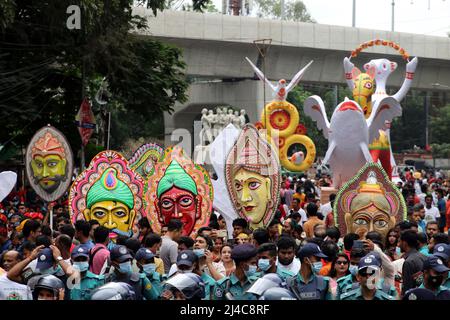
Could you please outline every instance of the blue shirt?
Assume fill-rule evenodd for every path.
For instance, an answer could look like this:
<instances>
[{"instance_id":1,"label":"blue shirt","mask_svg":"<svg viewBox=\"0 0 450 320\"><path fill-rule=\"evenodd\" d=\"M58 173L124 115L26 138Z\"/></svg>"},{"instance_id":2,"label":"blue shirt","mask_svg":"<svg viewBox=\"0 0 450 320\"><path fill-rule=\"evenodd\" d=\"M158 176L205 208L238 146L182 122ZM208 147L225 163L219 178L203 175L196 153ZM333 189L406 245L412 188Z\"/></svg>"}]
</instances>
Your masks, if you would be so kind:
<instances>
[{"instance_id":1,"label":"blue shirt","mask_svg":"<svg viewBox=\"0 0 450 320\"><path fill-rule=\"evenodd\" d=\"M104 284L105 280L103 275L96 275L88 271L87 271L84 277L82 277L78 288L74 288L70 290L70 300L90 300L92 292L97 288Z\"/></svg>"},{"instance_id":2,"label":"blue shirt","mask_svg":"<svg viewBox=\"0 0 450 320\"><path fill-rule=\"evenodd\" d=\"M11 240L8 239L1 247L0 245L0 254L1 254L6 251L9 250L10 246L11 248Z\"/></svg>"},{"instance_id":3,"label":"blue shirt","mask_svg":"<svg viewBox=\"0 0 450 320\"><path fill-rule=\"evenodd\" d=\"M229 291L233 296L235 300L257 300L256 296L250 293L245 293L251 286L260 276L256 275L246 278L244 284L242 285L239 279L238 279L233 272L229 277L225 277L217 281L215 286L213 296L214 300L226 300L225 294Z\"/></svg>"}]
</instances>

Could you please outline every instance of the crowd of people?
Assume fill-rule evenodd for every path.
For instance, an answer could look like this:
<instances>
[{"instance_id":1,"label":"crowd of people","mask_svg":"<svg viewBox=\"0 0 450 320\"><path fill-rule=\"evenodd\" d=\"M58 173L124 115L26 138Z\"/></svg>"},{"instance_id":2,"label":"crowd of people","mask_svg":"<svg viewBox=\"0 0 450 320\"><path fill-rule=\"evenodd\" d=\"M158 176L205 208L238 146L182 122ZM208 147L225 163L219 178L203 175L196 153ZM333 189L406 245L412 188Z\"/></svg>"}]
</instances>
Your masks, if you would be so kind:
<instances>
[{"instance_id":1,"label":"crowd of people","mask_svg":"<svg viewBox=\"0 0 450 320\"><path fill-rule=\"evenodd\" d=\"M233 234L228 237L225 219L217 213L212 213L208 226L200 228L192 237L182 236L182 222L174 219L163 227L160 234L154 233L148 220L144 217L138 221L133 237L128 238L120 236L113 242L109 238L110 231L95 220L71 222L67 200L48 204L42 201L30 190L13 191L0 205L0 300L105 300L109 299L130 300L258 300L391 300L450 299L450 249L448 232L450 221L450 182L440 171L429 173L404 172L398 184L408 208L407 220L397 222L384 239L375 229L361 235L353 233L341 234L332 211L336 194L330 194L328 201L320 201L320 189L330 185L330 177L319 175L311 179L304 175L283 177L279 208L275 217L266 228L250 230L246 220L239 218L232 222Z\"/></svg>"}]
</instances>

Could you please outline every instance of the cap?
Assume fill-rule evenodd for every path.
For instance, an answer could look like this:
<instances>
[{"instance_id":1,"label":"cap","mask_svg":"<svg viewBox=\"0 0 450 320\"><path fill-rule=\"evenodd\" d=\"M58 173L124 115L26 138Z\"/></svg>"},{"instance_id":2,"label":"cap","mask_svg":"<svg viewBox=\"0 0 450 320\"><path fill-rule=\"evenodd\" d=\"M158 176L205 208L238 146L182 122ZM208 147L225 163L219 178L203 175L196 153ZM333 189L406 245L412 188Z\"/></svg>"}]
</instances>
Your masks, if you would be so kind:
<instances>
[{"instance_id":1,"label":"cap","mask_svg":"<svg viewBox=\"0 0 450 320\"><path fill-rule=\"evenodd\" d=\"M113 261L117 261L120 263L121 263L129 259L133 259L127 248L128 247L126 247L122 245L117 245L113 247L110 252L110 260Z\"/></svg>"},{"instance_id":2,"label":"cap","mask_svg":"<svg viewBox=\"0 0 450 320\"><path fill-rule=\"evenodd\" d=\"M406 292L403 298L403 300L434 300L436 299L435 295L431 290L423 288L413 288L415 289L411 289Z\"/></svg>"},{"instance_id":3,"label":"cap","mask_svg":"<svg viewBox=\"0 0 450 320\"><path fill-rule=\"evenodd\" d=\"M137 261L144 259L144 260L148 260L154 258L155 255L148 249L144 248L140 248L136 253L135 258Z\"/></svg>"},{"instance_id":4,"label":"cap","mask_svg":"<svg viewBox=\"0 0 450 320\"><path fill-rule=\"evenodd\" d=\"M379 259L373 254L370 253L365 256L361 258L358 264L358 271L368 267L370 267L373 269L378 269L381 267L381 263Z\"/></svg>"},{"instance_id":5,"label":"cap","mask_svg":"<svg viewBox=\"0 0 450 320\"><path fill-rule=\"evenodd\" d=\"M247 243L243 244L241 244L236 246L232 249L231 256L232 260L247 260L257 255L257 250L254 245Z\"/></svg>"},{"instance_id":6,"label":"cap","mask_svg":"<svg viewBox=\"0 0 450 320\"><path fill-rule=\"evenodd\" d=\"M322 251L318 245L314 243L306 243L305 245L298 250L297 255L300 260L306 257L314 256L316 257L323 258L327 258L327 257Z\"/></svg>"},{"instance_id":7,"label":"cap","mask_svg":"<svg viewBox=\"0 0 450 320\"><path fill-rule=\"evenodd\" d=\"M178 255L176 265L179 266L184 265L190 267L198 260L197 255L192 251L194 250L182 250Z\"/></svg>"},{"instance_id":8,"label":"cap","mask_svg":"<svg viewBox=\"0 0 450 320\"><path fill-rule=\"evenodd\" d=\"M40 270L44 270L53 267L53 262L54 262L52 250L49 248L45 248L38 254L36 268Z\"/></svg>"},{"instance_id":9,"label":"cap","mask_svg":"<svg viewBox=\"0 0 450 320\"><path fill-rule=\"evenodd\" d=\"M427 270L432 269L437 272L441 273L450 271L450 269L446 266L441 258L433 254L434 255L429 255L423 264L423 270Z\"/></svg>"},{"instance_id":10,"label":"cap","mask_svg":"<svg viewBox=\"0 0 450 320\"><path fill-rule=\"evenodd\" d=\"M77 245L73 250L71 254L71 258L74 259L78 257L83 256L89 258L89 250L86 246L82 245Z\"/></svg>"},{"instance_id":11,"label":"cap","mask_svg":"<svg viewBox=\"0 0 450 320\"><path fill-rule=\"evenodd\" d=\"M450 255L450 246L449 244L439 243L441 244L437 244L434 246L433 255L435 255L446 261L449 259Z\"/></svg>"}]
</instances>

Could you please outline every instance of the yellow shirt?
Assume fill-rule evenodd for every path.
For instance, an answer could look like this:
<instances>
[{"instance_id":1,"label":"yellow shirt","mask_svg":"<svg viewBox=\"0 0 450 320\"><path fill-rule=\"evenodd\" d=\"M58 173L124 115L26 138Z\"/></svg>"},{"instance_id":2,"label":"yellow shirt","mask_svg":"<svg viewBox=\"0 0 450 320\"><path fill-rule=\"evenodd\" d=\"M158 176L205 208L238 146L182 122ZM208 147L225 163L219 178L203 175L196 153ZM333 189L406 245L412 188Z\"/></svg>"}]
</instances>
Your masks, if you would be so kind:
<instances>
[{"instance_id":1,"label":"yellow shirt","mask_svg":"<svg viewBox=\"0 0 450 320\"><path fill-rule=\"evenodd\" d=\"M314 217L310 217L303 225L303 228L307 238L311 238L314 237L314 226L318 224L324 224L324 222L317 217L316 216L312 216Z\"/></svg>"},{"instance_id":2,"label":"yellow shirt","mask_svg":"<svg viewBox=\"0 0 450 320\"><path fill-rule=\"evenodd\" d=\"M154 258L156 267L156 272L162 275L164 275L164 265L162 259L156 257Z\"/></svg>"}]
</instances>

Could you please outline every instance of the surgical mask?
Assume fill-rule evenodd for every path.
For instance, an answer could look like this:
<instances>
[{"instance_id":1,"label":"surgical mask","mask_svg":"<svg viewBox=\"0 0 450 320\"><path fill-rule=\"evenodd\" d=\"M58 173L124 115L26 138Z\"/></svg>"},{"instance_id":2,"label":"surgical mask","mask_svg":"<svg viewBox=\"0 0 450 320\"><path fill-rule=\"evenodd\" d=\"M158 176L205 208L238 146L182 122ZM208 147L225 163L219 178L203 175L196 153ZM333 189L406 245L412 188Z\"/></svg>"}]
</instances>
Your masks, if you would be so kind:
<instances>
[{"instance_id":1,"label":"surgical mask","mask_svg":"<svg viewBox=\"0 0 450 320\"><path fill-rule=\"evenodd\" d=\"M151 263L143 265L143 271L147 274L153 274L156 270L156 264L154 263Z\"/></svg>"},{"instance_id":2,"label":"surgical mask","mask_svg":"<svg viewBox=\"0 0 450 320\"><path fill-rule=\"evenodd\" d=\"M249 265L249 269L246 271L244 271L244 272L247 278L248 277L252 276L256 273L257 269L257 266Z\"/></svg>"},{"instance_id":3,"label":"surgical mask","mask_svg":"<svg viewBox=\"0 0 450 320\"><path fill-rule=\"evenodd\" d=\"M119 266L118 271L121 273L128 274L126 273L131 273L132 269L131 262L129 261L125 261L127 262L120 263Z\"/></svg>"},{"instance_id":4,"label":"surgical mask","mask_svg":"<svg viewBox=\"0 0 450 320\"><path fill-rule=\"evenodd\" d=\"M194 254L199 258L200 258L204 256L205 256L205 249L193 249Z\"/></svg>"},{"instance_id":5,"label":"surgical mask","mask_svg":"<svg viewBox=\"0 0 450 320\"><path fill-rule=\"evenodd\" d=\"M52 275L57 273L59 273L57 272L61 270L61 266L60 268L59 264L57 268L53 268L53 267L45 269L39 270L42 275Z\"/></svg>"},{"instance_id":6,"label":"surgical mask","mask_svg":"<svg viewBox=\"0 0 450 320\"><path fill-rule=\"evenodd\" d=\"M442 283L444 279L444 277L443 275L433 276L430 275L429 278L429 283L430 287L431 287L435 289L439 288Z\"/></svg>"},{"instance_id":7,"label":"surgical mask","mask_svg":"<svg viewBox=\"0 0 450 320\"><path fill-rule=\"evenodd\" d=\"M75 267L81 272L84 272L88 270L89 268L89 262L85 261L83 262L74 262L73 265Z\"/></svg>"},{"instance_id":8,"label":"surgical mask","mask_svg":"<svg viewBox=\"0 0 450 320\"><path fill-rule=\"evenodd\" d=\"M358 271L358 266L354 265L350 265L349 270L350 272L353 276L357 276L356 275Z\"/></svg>"},{"instance_id":9,"label":"surgical mask","mask_svg":"<svg viewBox=\"0 0 450 320\"><path fill-rule=\"evenodd\" d=\"M320 261L312 263L312 268L314 273L319 273L323 266L322 262Z\"/></svg>"},{"instance_id":10,"label":"surgical mask","mask_svg":"<svg viewBox=\"0 0 450 320\"><path fill-rule=\"evenodd\" d=\"M260 269L265 272L266 271L271 267L270 260L268 259L259 259L258 261L258 265L259 269Z\"/></svg>"}]
</instances>

